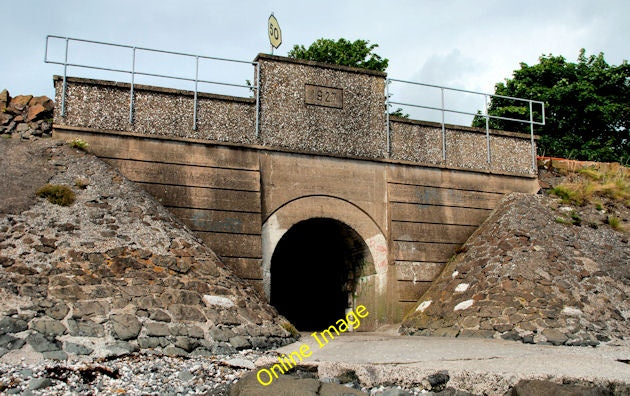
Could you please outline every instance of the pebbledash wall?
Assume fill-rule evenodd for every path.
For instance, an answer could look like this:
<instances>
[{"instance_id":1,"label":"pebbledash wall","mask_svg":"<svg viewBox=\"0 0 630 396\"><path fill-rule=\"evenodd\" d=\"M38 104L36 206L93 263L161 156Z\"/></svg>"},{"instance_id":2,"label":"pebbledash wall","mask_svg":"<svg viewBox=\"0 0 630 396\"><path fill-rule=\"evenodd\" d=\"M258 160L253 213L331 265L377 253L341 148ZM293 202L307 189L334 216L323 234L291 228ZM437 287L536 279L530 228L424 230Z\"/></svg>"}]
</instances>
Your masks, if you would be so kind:
<instances>
[{"instance_id":1,"label":"pebbledash wall","mask_svg":"<svg viewBox=\"0 0 630 396\"><path fill-rule=\"evenodd\" d=\"M67 77L66 116L61 116L61 106L55 106L54 136L68 140L78 137L88 142L91 151L119 169L128 178L144 187L201 237L237 274L258 286L269 297L272 282L271 261L279 242L294 225L309 219L328 218L350 227L361 238L369 264L355 283L355 305L364 304L370 311L369 323L362 323L361 330L371 330L382 324L400 321L405 311L413 306L441 271L447 261L485 219L504 194L515 191L534 193L538 187L531 165L530 136L510 132L490 131L491 163L487 163L485 130L447 125L446 134L446 161L442 161L442 125L393 117L390 122L391 150L388 154L384 95L385 73L259 54L256 60L260 68L260 125L257 137L255 99L199 94L197 130L193 130L193 92L137 85L134 89L134 121L129 122L130 84ZM309 273L295 257L296 282ZM55 77L56 103L61 103L63 79Z\"/></svg>"}]
</instances>

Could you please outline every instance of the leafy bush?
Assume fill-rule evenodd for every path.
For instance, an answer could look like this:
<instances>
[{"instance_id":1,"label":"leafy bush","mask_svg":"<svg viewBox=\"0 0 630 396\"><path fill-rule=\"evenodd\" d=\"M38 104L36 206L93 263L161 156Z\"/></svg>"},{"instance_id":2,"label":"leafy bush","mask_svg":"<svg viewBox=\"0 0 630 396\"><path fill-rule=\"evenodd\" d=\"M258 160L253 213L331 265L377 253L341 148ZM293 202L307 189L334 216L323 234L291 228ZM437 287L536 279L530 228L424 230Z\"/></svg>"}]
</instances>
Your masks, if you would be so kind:
<instances>
[{"instance_id":1,"label":"leafy bush","mask_svg":"<svg viewBox=\"0 0 630 396\"><path fill-rule=\"evenodd\" d=\"M514 71L512 77L495 85L495 94L510 97L528 98L544 102L546 116L545 125L536 126L533 132L541 136L537 144L540 153L551 156L593 161L630 163L630 114L628 82L630 75L630 65L626 60L619 65L610 65L605 61L603 53L587 56L583 48L576 62L569 62L562 56L542 55L536 65L520 64L520 69ZM502 97L493 97L488 110L490 115L516 119L529 119L529 108L526 104ZM530 126L526 123L520 123L499 119L490 119L490 128L530 133ZM541 106L536 104L532 108L534 121L542 121ZM473 126L485 127L485 117L479 115L474 118Z\"/></svg>"},{"instance_id":2,"label":"leafy bush","mask_svg":"<svg viewBox=\"0 0 630 396\"><path fill-rule=\"evenodd\" d=\"M357 40L353 42L342 38L336 41L329 39L320 38L314 42L307 48L302 45L296 45L288 52L288 57L292 58L308 60L340 65L362 68L379 71L385 71L388 65L388 59L383 58L372 51L379 46L376 44L371 44L366 40Z\"/></svg>"},{"instance_id":3,"label":"leafy bush","mask_svg":"<svg viewBox=\"0 0 630 396\"><path fill-rule=\"evenodd\" d=\"M72 204L75 200L75 193L71 189L71 188L65 185L59 185L47 184L40 188L36 193L39 197L47 198L51 203L56 204L62 206L68 206Z\"/></svg>"}]
</instances>

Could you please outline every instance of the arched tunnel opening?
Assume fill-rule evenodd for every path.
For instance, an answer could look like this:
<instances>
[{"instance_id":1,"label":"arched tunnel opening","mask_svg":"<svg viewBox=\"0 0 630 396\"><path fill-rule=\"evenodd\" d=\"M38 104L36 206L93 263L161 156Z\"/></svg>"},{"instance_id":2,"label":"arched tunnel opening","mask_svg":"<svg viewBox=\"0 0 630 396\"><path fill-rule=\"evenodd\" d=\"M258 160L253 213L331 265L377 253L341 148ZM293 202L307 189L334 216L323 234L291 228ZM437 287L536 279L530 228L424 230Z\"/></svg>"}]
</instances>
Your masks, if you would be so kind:
<instances>
[{"instance_id":1,"label":"arched tunnel opening","mask_svg":"<svg viewBox=\"0 0 630 396\"><path fill-rule=\"evenodd\" d=\"M273 306L301 331L321 330L330 326L345 315L346 309L354 307L358 282L360 277L374 272L374 267L369 249L357 232L347 225L337 220L326 218L313 218L296 224L288 230L278 243L272 256L271 265L270 299Z\"/></svg>"}]
</instances>

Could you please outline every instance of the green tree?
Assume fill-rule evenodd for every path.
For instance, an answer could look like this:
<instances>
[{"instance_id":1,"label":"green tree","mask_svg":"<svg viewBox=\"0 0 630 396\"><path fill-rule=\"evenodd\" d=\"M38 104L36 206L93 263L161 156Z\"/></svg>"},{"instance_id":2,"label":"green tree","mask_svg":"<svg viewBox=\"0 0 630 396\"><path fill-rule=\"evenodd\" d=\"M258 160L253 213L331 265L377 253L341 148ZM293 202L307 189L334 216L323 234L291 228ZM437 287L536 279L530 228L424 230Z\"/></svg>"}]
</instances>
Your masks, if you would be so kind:
<instances>
[{"instance_id":1,"label":"green tree","mask_svg":"<svg viewBox=\"0 0 630 396\"><path fill-rule=\"evenodd\" d=\"M545 103L546 126L536 126L535 133L542 135L537 145L540 154L595 161L616 161L627 164L630 160L630 66L626 60L619 66L607 65L602 52L598 55L585 56L585 50L581 49L577 63L567 62L563 56L540 56L538 64L531 66L521 62L520 69L514 71L513 77L495 85L495 94L537 100ZM521 119L529 119L529 107L527 103L501 98L492 98L489 107L489 115ZM490 128L507 130L529 132L529 124L490 119ZM477 115L473 121L473 126L485 127L485 117ZM540 106L534 105L534 120L541 120Z\"/></svg>"},{"instance_id":2,"label":"green tree","mask_svg":"<svg viewBox=\"0 0 630 396\"><path fill-rule=\"evenodd\" d=\"M385 71L388 65L388 59L382 58L377 54L373 53L373 50L378 47L378 44L371 44L366 40L357 40L352 42L341 37L338 41L322 38L317 40L307 48L302 45L296 45L289 51L288 56L292 58L316 61L340 65L356 67L380 71Z\"/></svg>"}]
</instances>

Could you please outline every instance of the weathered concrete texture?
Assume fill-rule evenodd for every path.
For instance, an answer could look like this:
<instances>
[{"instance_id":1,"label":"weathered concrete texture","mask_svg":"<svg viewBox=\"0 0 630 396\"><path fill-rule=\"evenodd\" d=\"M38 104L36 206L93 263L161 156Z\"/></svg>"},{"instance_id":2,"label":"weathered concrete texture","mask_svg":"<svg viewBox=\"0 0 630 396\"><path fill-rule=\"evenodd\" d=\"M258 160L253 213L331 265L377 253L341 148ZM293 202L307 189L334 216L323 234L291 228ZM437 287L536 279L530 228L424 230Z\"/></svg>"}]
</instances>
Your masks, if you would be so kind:
<instances>
[{"instance_id":1,"label":"weathered concrete texture","mask_svg":"<svg viewBox=\"0 0 630 396\"><path fill-rule=\"evenodd\" d=\"M374 329L383 323L398 322L425 291L447 261L485 219L504 194L514 191L534 192L539 188L534 178L527 176L491 175L457 170L421 167L390 162L335 158L212 144L190 139L145 137L139 134L114 133L56 126L55 137L66 140L81 138L89 144L90 151L102 157L132 181L139 183L191 229L240 276L247 279L269 298L271 258L278 243L288 230L299 222L314 218L328 218L347 224L361 236L368 250L365 259L376 268L376 272L357 283L358 303L371 307L373 314L363 329ZM396 267L404 268L403 272L397 272Z\"/></svg>"},{"instance_id":2,"label":"weathered concrete texture","mask_svg":"<svg viewBox=\"0 0 630 396\"><path fill-rule=\"evenodd\" d=\"M384 102L383 96L385 80L384 73L372 72L358 69L334 67L324 64L261 54L257 58L261 67L261 119L262 143L267 146L288 148L292 150L374 158L384 158L386 154L386 144ZM343 91L343 108L335 108L306 104L305 89L306 84L339 89Z\"/></svg>"},{"instance_id":3,"label":"weathered concrete texture","mask_svg":"<svg viewBox=\"0 0 630 396\"><path fill-rule=\"evenodd\" d=\"M539 189L534 178L475 174L466 172L407 166L397 166L389 165L387 175L387 192L392 258L396 269L395 278L397 285L399 306L404 311L401 316L416 305L418 300L427 290L433 281L440 273L448 261L490 214L505 194L514 191L533 193Z\"/></svg>"},{"instance_id":4,"label":"weathered concrete texture","mask_svg":"<svg viewBox=\"0 0 630 396\"><path fill-rule=\"evenodd\" d=\"M490 163L488 163L486 134L484 129L451 125L446 125L445 133L446 139L446 161L442 156L442 137L441 124L429 122L411 120L395 117L390 120L392 135L392 159L402 160L457 168L470 169L488 172L522 174L533 174L536 170L532 169L531 144L530 137L524 134L492 130L490 132Z\"/></svg>"},{"instance_id":5,"label":"weathered concrete texture","mask_svg":"<svg viewBox=\"0 0 630 396\"><path fill-rule=\"evenodd\" d=\"M627 340L589 348L543 345L530 345L498 339L486 339L427 337L412 337L381 333L344 333L320 349L315 339L307 334L298 342L278 349L279 354L288 354L306 343L314 354L300 363L308 367L309 372L317 372L319 378L354 378L361 388L395 384L416 392L438 392L445 387L478 395L504 395L527 380L540 380L551 381L538 388L551 390L536 395L561 394L562 389L551 384L582 385L584 391L606 388L610 395L627 395L630 388L630 365L623 362L630 351L630 346ZM263 367L274 363L275 359L263 357L256 362L256 366Z\"/></svg>"},{"instance_id":6,"label":"weathered concrete texture","mask_svg":"<svg viewBox=\"0 0 630 396\"><path fill-rule=\"evenodd\" d=\"M67 115L62 117L58 108L55 114L55 137L68 139L79 137L88 142L91 150L154 196L191 229L240 276L249 280L270 299L271 263L275 248L284 234L299 222L322 216L348 225L363 238L365 260L377 270L357 283L356 295L373 313L364 329L373 329L384 323L398 322L425 291L444 264L492 210L503 194L514 191L534 193L535 176L530 173L529 139L523 135L493 132L493 164L487 167L484 134L473 128L448 127L447 134L447 162L441 160L442 141L440 125L399 119L391 123L393 158L388 158L383 73L260 54L260 135L255 137L253 102L249 99L201 95L198 131L191 131L191 92L136 86L134 122L129 123L129 85L72 78L68 79ZM246 112L229 112L225 106L248 107ZM57 101L61 101L61 81L56 78ZM326 103L328 94L335 98Z\"/></svg>"},{"instance_id":7,"label":"weathered concrete texture","mask_svg":"<svg viewBox=\"0 0 630 396\"><path fill-rule=\"evenodd\" d=\"M138 85L134 85L134 122L130 124L129 115L130 85L125 83L69 78L66 93L66 117L61 117L61 106L55 106L55 122L73 126L120 131L135 132L149 135L172 136L239 143L255 143L254 115L255 108L253 99L198 93L197 130L193 130L194 92ZM61 103L63 79L55 76L56 103Z\"/></svg>"},{"instance_id":8,"label":"weathered concrete texture","mask_svg":"<svg viewBox=\"0 0 630 396\"><path fill-rule=\"evenodd\" d=\"M488 165L485 131L481 129L446 125L446 162L442 158L442 133L440 124L391 117L390 125L391 147L388 153L384 93L386 75L380 72L261 54L256 58L260 72L259 130L256 131L256 99L200 93L197 111L197 129L193 131L193 92L138 85L134 86L134 102L133 123L129 119L130 85L125 83L73 78L67 78L66 115L61 117L61 106L56 106L55 125L85 128L101 131L121 131L149 135L177 137L225 142L297 152L369 159L391 159L448 168L477 170L482 172L532 175L530 137L524 134L495 131L490 131L491 161ZM55 76L56 102L62 103L62 79ZM326 101L327 95L334 95L334 100Z\"/></svg>"},{"instance_id":9,"label":"weathered concrete texture","mask_svg":"<svg viewBox=\"0 0 630 396\"><path fill-rule=\"evenodd\" d=\"M627 238L623 233L604 228L566 226L555 221L556 217L549 207L554 202L553 198L513 193L507 196L488 219L463 246L464 252L447 264L443 272L406 317L400 331L406 334L497 338L558 345L595 345L611 339L625 339L630 337L630 329L627 324L630 307L629 269L630 255Z\"/></svg>"},{"instance_id":10,"label":"weathered concrete texture","mask_svg":"<svg viewBox=\"0 0 630 396\"><path fill-rule=\"evenodd\" d=\"M20 356L22 347L56 359L65 359L67 354L103 356L122 354L149 348L168 354L209 353L255 347L266 348L291 341L290 334L280 326L285 320L250 287L227 270L212 251L149 196L97 158L66 146L61 142L46 140L16 143L0 139L1 146L9 145L14 154L39 152L55 169L49 183L69 186L76 195L76 201L68 207L57 206L40 197L25 211L0 217L0 294L4 302L0 310L0 354L10 360ZM2 156L0 165L6 172L6 182L21 175L3 162L12 158ZM31 173L39 172L40 163L34 162L21 165ZM36 186L13 192L19 197L33 194Z\"/></svg>"}]
</instances>

